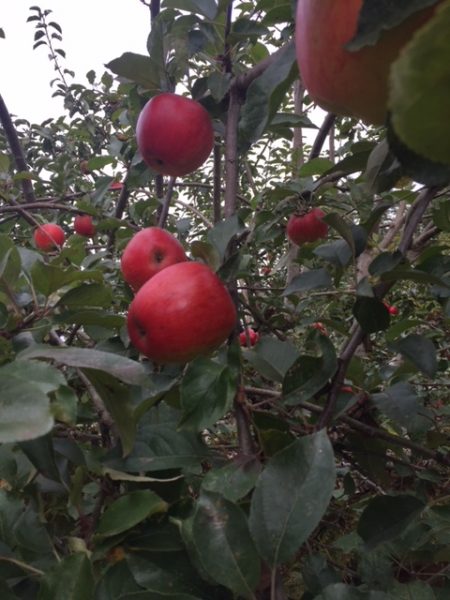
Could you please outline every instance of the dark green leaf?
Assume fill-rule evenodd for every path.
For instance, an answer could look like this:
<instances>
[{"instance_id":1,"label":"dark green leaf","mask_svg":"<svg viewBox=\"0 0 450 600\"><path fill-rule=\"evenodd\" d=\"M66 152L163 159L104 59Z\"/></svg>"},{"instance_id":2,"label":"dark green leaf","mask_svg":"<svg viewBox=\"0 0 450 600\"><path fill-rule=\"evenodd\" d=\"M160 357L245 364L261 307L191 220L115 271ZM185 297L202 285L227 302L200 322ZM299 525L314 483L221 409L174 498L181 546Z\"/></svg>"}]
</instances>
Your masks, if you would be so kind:
<instances>
[{"instance_id":1,"label":"dark green leaf","mask_svg":"<svg viewBox=\"0 0 450 600\"><path fill-rule=\"evenodd\" d=\"M51 435L45 435L36 439L23 442L19 444L21 449L38 471L48 478L59 482L61 478L56 462Z\"/></svg>"},{"instance_id":2,"label":"dark green leaf","mask_svg":"<svg viewBox=\"0 0 450 600\"><path fill-rule=\"evenodd\" d=\"M236 381L228 367L207 358L198 358L190 363L181 385L181 402L183 410L183 415L179 424L179 429L190 429L196 431L200 431L211 426L228 412L231 408L236 391Z\"/></svg>"},{"instance_id":3,"label":"dark green leaf","mask_svg":"<svg viewBox=\"0 0 450 600\"><path fill-rule=\"evenodd\" d=\"M381 591L366 591L341 583L336 583L326 587L319 595L315 596L313 600L394 600Z\"/></svg>"},{"instance_id":4,"label":"dark green leaf","mask_svg":"<svg viewBox=\"0 0 450 600\"><path fill-rule=\"evenodd\" d=\"M403 427L409 429L414 420L418 415L422 407L413 387L407 383L399 382L379 393L373 394L372 399L376 406L391 419Z\"/></svg>"},{"instance_id":5,"label":"dark green leaf","mask_svg":"<svg viewBox=\"0 0 450 600\"><path fill-rule=\"evenodd\" d=\"M294 405L302 401L308 400L316 393L321 390L334 374L337 368L337 359L334 347L328 337L322 335L317 338L317 355L301 355L287 372L283 382L283 402L289 405Z\"/></svg>"},{"instance_id":6,"label":"dark green leaf","mask_svg":"<svg viewBox=\"0 0 450 600\"><path fill-rule=\"evenodd\" d=\"M237 214L233 215L233 216L223 220L216 224L213 229L208 230L208 239L218 251L221 258L223 258L230 242L235 236L245 231L245 227Z\"/></svg>"},{"instance_id":7,"label":"dark green leaf","mask_svg":"<svg viewBox=\"0 0 450 600\"><path fill-rule=\"evenodd\" d=\"M374 194L379 194L392 188L402 175L402 169L399 162L390 149L387 140L383 139L373 150L368 158L366 168L364 173L365 185L368 192Z\"/></svg>"},{"instance_id":8,"label":"dark green leaf","mask_svg":"<svg viewBox=\"0 0 450 600\"><path fill-rule=\"evenodd\" d=\"M164 0L163 5L168 8L174 8L205 16L207 19L212 20L217 16L218 6L215 0Z\"/></svg>"},{"instance_id":9,"label":"dark green leaf","mask_svg":"<svg viewBox=\"0 0 450 600\"><path fill-rule=\"evenodd\" d=\"M139 84L150 90L159 90L160 86L160 78L154 63L150 57L130 52L125 52L122 56L107 63L106 67L119 76Z\"/></svg>"},{"instance_id":10,"label":"dark green leaf","mask_svg":"<svg viewBox=\"0 0 450 600\"><path fill-rule=\"evenodd\" d=\"M261 470L261 465L259 461L253 458L247 458L247 460L238 460L229 463L219 469L210 469L203 480L202 489L211 492L221 493L228 500L235 502L247 495L253 488Z\"/></svg>"},{"instance_id":11,"label":"dark green leaf","mask_svg":"<svg viewBox=\"0 0 450 600\"><path fill-rule=\"evenodd\" d=\"M251 350L243 350L244 357L264 376L279 382L282 382L286 373L299 356L298 352L292 343L288 341L282 341L272 337L264 336L259 340L257 345Z\"/></svg>"},{"instance_id":12,"label":"dark green leaf","mask_svg":"<svg viewBox=\"0 0 450 600\"><path fill-rule=\"evenodd\" d=\"M396 268L404 259L403 255L399 251L391 253L389 252L383 252L377 256L373 259L369 266L369 273L372 275L381 275L381 274L392 270Z\"/></svg>"},{"instance_id":13,"label":"dark green leaf","mask_svg":"<svg viewBox=\"0 0 450 600\"><path fill-rule=\"evenodd\" d=\"M350 51L356 51L365 46L373 46L378 40L383 31L391 29L400 24L411 15L420 10L437 3L438 0L397 0L394 2L379 2L379 0L364 0L359 17L357 30L356 34L347 47Z\"/></svg>"},{"instance_id":14,"label":"dark green leaf","mask_svg":"<svg viewBox=\"0 0 450 600\"><path fill-rule=\"evenodd\" d=\"M302 177L310 177L314 175L323 175L325 172L329 171L333 164L329 159L322 157L317 157L309 161L302 165L299 171L299 175Z\"/></svg>"},{"instance_id":15,"label":"dark green leaf","mask_svg":"<svg viewBox=\"0 0 450 600\"><path fill-rule=\"evenodd\" d=\"M394 496L390 496L386 495L373 498L363 512L360 518L357 529L358 533L365 542L367 547L370 549L374 548L383 542L394 539L403 533L407 527L420 513L425 507L424 503L416 497L404 494Z\"/></svg>"},{"instance_id":16,"label":"dark green leaf","mask_svg":"<svg viewBox=\"0 0 450 600\"><path fill-rule=\"evenodd\" d=\"M62 558L58 564L44 576L38 596L38 600L91 600L94 598L94 582L92 566L86 554L76 553Z\"/></svg>"},{"instance_id":17,"label":"dark green leaf","mask_svg":"<svg viewBox=\"0 0 450 600\"><path fill-rule=\"evenodd\" d=\"M148 373L144 366L137 362L125 357L115 354L92 349L80 348L51 348L45 345L34 345L28 349L25 349L20 355L20 359L31 359L36 358L53 360L58 363L73 367L92 369L104 371L124 382L134 385L151 385Z\"/></svg>"},{"instance_id":18,"label":"dark green leaf","mask_svg":"<svg viewBox=\"0 0 450 600\"><path fill-rule=\"evenodd\" d=\"M97 284L82 284L70 290L62 296L57 304L72 308L102 307L107 308L112 304L113 296L112 289L102 284Z\"/></svg>"},{"instance_id":19,"label":"dark green leaf","mask_svg":"<svg viewBox=\"0 0 450 600\"><path fill-rule=\"evenodd\" d=\"M300 438L271 458L259 478L252 497L250 513L250 530L261 556L266 560L271 568L288 561L308 538L321 519L331 498L335 482L335 468L333 450L325 430Z\"/></svg>"},{"instance_id":20,"label":"dark green leaf","mask_svg":"<svg viewBox=\"0 0 450 600\"><path fill-rule=\"evenodd\" d=\"M56 291L69 284L79 281L91 280L101 282L103 278L101 271L91 271L87 270L83 271L71 268L68 269L49 264L46 264L40 261L36 261L31 268L31 273L34 287L39 292L45 296L49 296Z\"/></svg>"},{"instance_id":21,"label":"dark green leaf","mask_svg":"<svg viewBox=\"0 0 450 600\"><path fill-rule=\"evenodd\" d=\"M332 284L332 280L330 275L326 269L322 268L303 272L295 277L284 291L282 295L286 296L295 293L304 292L320 288L329 288Z\"/></svg>"},{"instance_id":22,"label":"dark green leaf","mask_svg":"<svg viewBox=\"0 0 450 600\"><path fill-rule=\"evenodd\" d=\"M387 329L390 323L390 315L385 305L375 298L359 296L357 299L353 307L353 314L361 327L365 333L371 333Z\"/></svg>"},{"instance_id":23,"label":"dark green leaf","mask_svg":"<svg viewBox=\"0 0 450 600\"><path fill-rule=\"evenodd\" d=\"M431 378L435 376L438 366L436 348L431 340L419 334L412 334L389 344L395 351L400 352L403 356L409 360L420 370Z\"/></svg>"},{"instance_id":24,"label":"dark green leaf","mask_svg":"<svg viewBox=\"0 0 450 600\"><path fill-rule=\"evenodd\" d=\"M248 530L247 518L241 508L225 499L219 494L203 492L197 502L193 519L192 528L193 540L202 564L213 579L237 594L249 599L254 597L252 592L258 583L260 576L260 561L255 547Z\"/></svg>"},{"instance_id":25,"label":"dark green leaf","mask_svg":"<svg viewBox=\"0 0 450 600\"><path fill-rule=\"evenodd\" d=\"M153 492L149 490L138 490L124 495L120 497L107 507L100 520L96 533L102 536L112 536L132 528L140 522L154 514L167 511L167 504L158 496Z\"/></svg>"}]
</instances>

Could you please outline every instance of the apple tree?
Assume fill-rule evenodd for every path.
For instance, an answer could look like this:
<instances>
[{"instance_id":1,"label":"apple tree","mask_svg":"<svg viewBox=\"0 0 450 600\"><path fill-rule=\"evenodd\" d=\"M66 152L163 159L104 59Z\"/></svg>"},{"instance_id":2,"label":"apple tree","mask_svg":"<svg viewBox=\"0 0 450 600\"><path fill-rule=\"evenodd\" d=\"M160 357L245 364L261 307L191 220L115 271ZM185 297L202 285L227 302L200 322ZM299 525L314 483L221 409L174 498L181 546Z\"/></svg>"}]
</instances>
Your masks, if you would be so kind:
<instances>
[{"instance_id":1,"label":"apple tree","mask_svg":"<svg viewBox=\"0 0 450 600\"><path fill-rule=\"evenodd\" d=\"M278 1L141 0L143 16L150 22L146 56L129 52L111 59L104 74L88 71L86 83L79 83L65 56L62 29L51 11L33 5L28 20L36 52L46 52L56 71L50 89L63 103L63 113L38 124L25 121L0 95L0 590L1 599L146 600L348 600L447 599L450 594L450 508L448 482L450 462L450 247L449 0L297 1L311 18L305 32L324 31L296 61L296 3ZM238 317L226 342L183 363L172 360L153 362L130 342L127 315L135 293L120 269L124 251L139 232L152 226L164 229L182 245L181 258L206 264L226 285ZM136 124L146 102L162 95L189 97L204 108L214 128L214 146L205 163L183 175L146 164L136 142ZM329 106L308 78L316 60L332 65L325 9L333 9L335 31L354 18L357 28L335 49L354 64L369 48L388 79L380 125L359 120L346 104L324 113L315 103ZM165 141L169 153L182 138L181 154L209 144L209 139L186 137L190 124L180 103L176 129L160 103L161 125L151 142ZM365 65L344 81L339 67L332 74L335 85L373 111L371 68ZM427 18L398 55L387 58L379 39L399 40L403 26L426 10ZM33 235L46 222L61 226L66 238L42 247ZM213 323L221 308L200 288L202 325ZM183 340L196 323L180 316L168 342ZM302 235L293 242L285 227L293 219L302 219ZM159 272L151 280L156 303Z\"/></svg>"}]
</instances>

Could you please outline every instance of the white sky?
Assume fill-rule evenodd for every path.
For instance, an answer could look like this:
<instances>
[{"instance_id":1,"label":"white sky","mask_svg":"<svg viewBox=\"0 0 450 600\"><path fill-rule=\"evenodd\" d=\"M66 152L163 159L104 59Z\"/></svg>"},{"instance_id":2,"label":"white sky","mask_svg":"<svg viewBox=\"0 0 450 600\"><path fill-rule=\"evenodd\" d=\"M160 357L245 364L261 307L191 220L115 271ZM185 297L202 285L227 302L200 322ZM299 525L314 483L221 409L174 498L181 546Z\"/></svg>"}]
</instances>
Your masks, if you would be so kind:
<instances>
[{"instance_id":1,"label":"white sky","mask_svg":"<svg viewBox=\"0 0 450 600\"><path fill-rule=\"evenodd\" d=\"M62 26L63 43L58 46L66 51L66 59L61 65L75 72L75 81L87 85L85 74L92 68L99 76L105 71L104 64L128 51L146 54L146 42L150 27L149 9L138 0L0 0L0 27L5 31L6 39L0 39L0 91L11 113L32 122L39 123L47 118L56 116L62 112L61 98L51 99L50 81L56 76L49 59L46 45L32 50L36 22L26 23L30 6L40 6L41 10L49 9L53 11L49 18Z\"/></svg>"}]
</instances>

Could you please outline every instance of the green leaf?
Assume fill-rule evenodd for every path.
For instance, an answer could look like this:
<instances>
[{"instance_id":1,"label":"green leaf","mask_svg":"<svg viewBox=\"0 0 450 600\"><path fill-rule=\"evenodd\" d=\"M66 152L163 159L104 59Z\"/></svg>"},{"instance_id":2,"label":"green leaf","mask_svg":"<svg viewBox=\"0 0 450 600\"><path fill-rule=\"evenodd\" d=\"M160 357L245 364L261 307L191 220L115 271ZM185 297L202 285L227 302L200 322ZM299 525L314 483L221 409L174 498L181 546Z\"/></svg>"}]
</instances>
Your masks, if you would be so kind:
<instances>
[{"instance_id":1,"label":"green leaf","mask_svg":"<svg viewBox=\"0 0 450 600\"><path fill-rule=\"evenodd\" d=\"M444 197L442 198L437 198L433 205L433 221L436 226L443 231L450 232L450 199Z\"/></svg>"},{"instance_id":2,"label":"green leaf","mask_svg":"<svg viewBox=\"0 0 450 600\"><path fill-rule=\"evenodd\" d=\"M332 280L330 275L326 269L320 268L306 271L294 277L286 289L284 290L283 295L287 296L294 293L304 292L320 288L328 288L332 286Z\"/></svg>"},{"instance_id":3,"label":"green leaf","mask_svg":"<svg viewBox=\"0 0 450 600\"><path fill-rule=\"evenodd\" d=\"M115 378L104 372L92 369L84 369L85 374L97 392L114 421L116 427L120 436L122 450L124 455L129 454L132 450L136 434L136 421L134 415L129 386L118 381Z\"/></svg>"},{"instance_id":4,"label":"green leaf","mask_svg":"<svg viewBox=\"0 0 450 600\"><path fill-rule=\"evenodd\" d=\"M17 360L0 368L0 406L1 410L0 429L0 441L4 443L30 440L46 434L52 429L54 421L50 408L48 394L66 383L62 374L52 366L28 360Z\"/></svg>"},{"instance_id":5,"label":"green leaf","mask_svg":"<svg viewBox=\"0 0 450 600\"><path fill-rule=\"evenodd\" d=\"M228 500L235 502L247 495L253 488L260 473L261 469L261 465L259 461L252 457L243 459L230 462L219 469L211 469L206 475L202 483L202 489L206 491L220 493Z\"/></svg>"},{"instance_id":6,"label":"green leaf","mask_svg":"<svg viewBox=\"0 0 450 600\"><path fill-rule=\"evenodd\" d=\"M389 100L392 124L397 134L404 143L416 153L433 161L450 165L449 87L450 69L448 57L450 53L450 37L448 33L450 26L450 4L444 1L437 9L432 19L416 32L410 43L404 48L399 57L392 65L390 81L391 87Z\"/></svg>"},{"instance_id":7,"label":"green leaf","mask_svg":"<svg viewBox=\"0 0 450 600\"><path fill-rule=\"evenodd\" d=\"M94 597L94 580L92 566L86 554L82 553L77 553L62 558L51 570L47 572L42 581L38 596L38 600L92 600Z\"/></svg>"},{"instance_id":8,"label":"green leaf","mask_svg":"<svg viewBox=\"0 0 450 600\"><path fill-rule=\"evenodd\" d=\"M358 525L357 532L365 542L368 549L373 549L381 543L394 539L403 533L407 527L421 512L425 507L424 503L413 495L401 494L396 496L390 495L379 496L372 499L361 515Z\"/></svg>"},{"instance_id":9,"label":"green leaf","mask_svg":"<svg viewBox=\"0 0 450 600\"><path fill-rule=\"evenodd\" d=\"M298 352L294 345L288 341L281 341L276 338L267 336L263 336L252 350L243 349L243 356L264 376L275 381L282 382L286 373L299 356Z\"/></svg>"},{"instance_id":10,"label":"green leaf","mask_svg":"<svg viewBox=\"0 0 450 600\"><path fill-rule=\"evenodd\" d=\"M367 297L358 297L353 307L353 314L361 327L365 333L371 333L387 329L390 323L390 315L385 305L375 298Z\"/></svg>"},{"instance_id":11,"label":"green leaf","mask_svg":"<svg viewBox=\"0 0 450 600\"><path fill-rule=\"evenodd\" d=\"M214 20L217 14L218 6L215 0L164 0L163 5L167 8L173 8L198 14L205 16L208 20Z\"/></svg>"},{"instance_id":12,"label":"green leaf","mask_svg":"<svg viewBox=\"0 0 450 600\"><path fill-rule=\"evenodd\" d=\"M325 512L333 492L336 478L333 450L325 429L316 433L300 438L271 458L259 478L252 498L250 512L250 530L260 554L272 568L289 560L308 538L319 522Z\"/></svg>"},{"instance_id":13,"label":"green leaf","mask_svg":"<svg viewBox=\"0 0 450 600\"><path fill-rule=\"evenodd\" d=\"M160 86L160 80L158 72L153 61L150 57L131 52L125 52L119 57L109 62L105 66L117 75L139 84L148 90L159 90Z\"/></svg>"},{"instance_id":14,"label":"green leaf","mask_svg":"<svg viewBox=\"0 0 450 600\"><path fill-rule=\"evenodd\" d=\"M106 537L115 535L122 532L129 530L142 521L154 514L166 512L168 505L160 497L150 490L139 490L131 492L120 497L107 507L100 519L96 534Z\"/></svg>"},{"instance_id":15,"label":"green leaf","mask_svg":"<svg viewBox=\"0 0 450 600\"><path fill-rule=\"evenodd\" d=\"M396 281L403 280L426 284L436 285L449 288L443 280L429 273L415 269L409 269L400 267L383 273L380 278L383 281Z\"/></svg>"},{"instance_id":16,"label":"green leaf","mask_svg":"<svg viewBox=\"0 0 450 600\"><path fill-rule=\"evenodd\" d=\"M373 259L369 266L369 273L372 275L380 275L384 273L392 270L396 268L404 259L403 255L397 251L392 253L388 252L383 252L377 256Z\"/></svg>"},{"instance_id":17,"label":"green leaf","mask_svg":"<svg viewBox=\"0 0 450 600\"><path fill-rule=\"evenodd\" d=\"M228 367L207 358L198 358L190 363L183 378L181 386L181 402L183 410L183 414L179 424L179 428L197 431L210 427L231 409L236 390L236 380Z\"/></svg>"},{"instance_id":18,"label":"green leaf","mask_svg":"<svg viewBox=\"0 0 450 600\"><path fill-rule=\"evenodd\" d=\"M368 192L372 194L379 194L392 188L402 175L402 169L399 161L391 150L386 139L384 139L375 146L375 147L368 158L366 167L364 173L365 186Z\"/></svg>"},{"instance_id":19,"label":"green leaf","mask_svg":"<svg viewBox=\"0 0 450 600\"><path fill-rule=\"evenodd\" d=\"M80 348L51 348L45 345L34 345L29 348L21 352L19 356L22 359L49 359L61 364L73 367L92 369L104 371L124 382L133 385L146 385L150 387L151 381L148 373L144 366L137 362L125 357L115 354L92 349Z\"/></svg>"},{"instance_id":20,"label":"green leaf","mask_svg":"<svg viewBox=\"0 0 450 600\"><path fill-rule=\"evenodd\" d=\"M239 126L239 135L244 145L249 146L258 140L275 114L279 104L278 100L279 90L283 91L280 100L284 97L284 87L292 81L296 72L295 44L291 43L264 72L251 83L247 89L246 100L241 112L241 118Z\"/></svg>"},{"instance_id":21,"label":"green leaf","mask_svg":"<svg viewBox=\"0 0 450 600\"><path fill-rule=\"evenodd\" d=\"M378 409L386 415L396 423L405 428L409 429L420 412L422 407L413 387L409 383L399 382L386 389L380 393L373 394L372 399Z\"/></svg>"},{"instance_id":22,"label":"green leaf","mask_svg":"<svg viewBox=\"0 0 450 600\"><path fill-rule=\"evenodd\" d=\"M240 219L237 214L232 216L221 221L208 231L208 240L217 250L221 259L223 259L229 244L234 237L244 232L245 230L245 226Z\"/></svg>"},{"instance_id":23,"label":"green leaf","mask_svg":"<svg viewBox=\"0 0 450 600\"><path fill-rule=\"evenodd\" d=\"M45 435L36 439L22 442L19 444L21 449L36 469L46 477L56 481L60 481L61 477L56 463L54 450L51 435Z\"/></svg>"},{"instance_id":24,"label":"green leaf","mask_svg":"<svg viewBox=\"0 0 450 600\"><path fill-rule=\"evenodd\" d=\"M254 544L250 536L246 517L241 508L225 499L221 495L209 492L203 492L197 502L193 519L192 528L193 541L197 550L199 559L209 575L218 583L246 598L253 598L253 591L260 579L260 561Z\"/></svg>"},{"instance_id":25,"label":"green leaf","mask_svg":"<svg viewBox=\"0 0 450 600\"><path fill-rule=\"evenodd\" d=\"M310 177L314 175L322 175L329 170L333 166L333 162L326 158L322 157L319 157L312 159L302 165L299 171L299 176L304 177Z\"/></svg>"},{"instance_id":26,"label":"green leaf","mask_svg":"<svg viewBox=\"0 0 450 600\"><path fill-rule=\"evenodd\" d=\"M79 281L91 280L99 282L103 281L103 274L99 271L90 271L88 270L82 271L72 268L64 268L50 264L43 263L42 261L35 261L31 268L31 274L34 287L40 293L47 297L56 291L69 284Z\"/></svg>"},{"instance_id":27,"label":"green leaf","mask_svg":"<svg viewBox=\"0 0 450 600\"><path fill-rule=\"evenodd\" d=\"M287 372L283 382L283 402L289 405L294 405L302 401L308 400L316 393L322 389L336 371L337 367L337 359L335 349L331 341L326 336L320 335L317 340L317 355L301 355Z\"/></svg>"},{"instance_id":28,"label":"green leaf","mask_svg":"<svg viewBox=\"0 0 450 600\"><path fill-rule=\"evenodd\" d=\"M391 29L397 26L414 13L432 5L436 4L439 0L395 0L395 2L381 2L378 0L364 0L359 15L357 31L353 39L345 46L352 51L356 51L365 46L374 46L379 39L383 31Z\"/></svg>"},{"instance_id":29,"label":"green leaf","mask_svg":"<svg viewBox=\"0 0 450 600\"><path fill-rule=\"evenodd\" d=\"M435 346L431 340L419 334L411 334L406 337L400 339L390 344L393 349L409 360L421 371L431 378L435 376L438 368L438 364Z\"/></svg>"},{"instance_id":30,"label":"green leaf","mask_svg":"<svg viewBox=\"0 0 450 600\"><path fill-rule=\"evenodd\" d=\"M103 284L97 284L82 284L70 290L62 296L58 303L60 305L70 308L77 308L100 307L107 308L112 304L113 298L113 294L112 289Z\"/></svg>"},{"instance_id":31,"label":"green leaf","mask_svg":"<svg viewBox=\"0 0 450 600\"><path fill-rule=\"evenodd\" d=\"M20 254L10 238L5 235L0 235L0 289L11 289L16 282L20 274L21 268L21 261Z\"/></svg>"}]
</instances>

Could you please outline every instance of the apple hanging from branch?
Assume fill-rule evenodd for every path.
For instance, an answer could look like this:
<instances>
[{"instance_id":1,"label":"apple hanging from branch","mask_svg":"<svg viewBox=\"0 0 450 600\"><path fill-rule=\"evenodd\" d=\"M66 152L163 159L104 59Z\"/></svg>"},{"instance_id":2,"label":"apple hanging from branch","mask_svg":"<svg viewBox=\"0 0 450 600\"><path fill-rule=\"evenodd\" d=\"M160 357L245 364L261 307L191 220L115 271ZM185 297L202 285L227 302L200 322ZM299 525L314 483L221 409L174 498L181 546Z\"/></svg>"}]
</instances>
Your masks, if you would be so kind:
<instances>
[{"instance_id":1,"label":"apple hanging from branch","mask_svg":"<svg viewBox=\"0 0 450 600\"><path fill-rule=\"evenodd\" d=\"M234 303L227 289L217 275L206 265L196 262L182 262L165 268L154 276L141 287L130 305L127 320L128 331L132 344L143 354L156 363L183 363L209 353L220 346L228 337L235 327L237 316Z\"/></svg>"},{"instance_id":2,"label":"apple hanging from branch","mask_svg":"<svg viewBox=\"0 0 450 600\"><path fill-rule=\"evenodd\" d=\"M86 237L92 237L95 235L96 229L91 216L86 214L80 214L75 217L74 222L74 231L79 235Z\"/></svg>"},{"instance_id":3,"label":"apple hanging from branch","mask_svg":"<svg viewBox=\"0 0 450 600\"><path fill-rule=\"evenodd\" d=\"M148 227L135 234L128 243L123 252L121 259L121 270L125 280L135 292L147 281L160 271L174 264L186 261L187 259L184 249L180 242L171 234L167 231L158 227Z\"/></svg>"},{"instance_id":4,"label":"apple hanging from branch","mask_svg":"<svg viewBox=\"0 0 450 600\"><path fill-rule=\"evenodd\" d=\"M291 241L298 245L308 242L313 242L326 237L328 233L328 225L323 220L325 213L319 208L314 208L302 215L298 214L293 214L289 219L286 230L287 235Z\"/></svg>"},{"instance_id":5,"label":"apple hanging from branch","mask_svg":"<svg viewBox=\"0 0 450 600\"><path fill-rule=\"evenodd\" d=\"M346 46L356 34L359 15L364 0L298 0L297 4L295 37L297 58L301 78L311 98L321 107L336 114L351 115L370 123L383 124L386 118L389 87L389 73L391 65L414 34L432 15L436 5L416 11L399 24L383 32L375 44L351 52Z\"/></svg>"},{"instance_id":6,"label":"apple hanging from branch","mask_svg":"<svg viewBox=\"0 0 450 600\"><path fill-rule=\"evenodd\" d=\"M46 223L41 225L34 230L33 237L36 247L45 252L61 248L65 241L65 232L57 223Z\"/></svg>"},{"instance_id":7,"label":"apple hanging from branch","mask_svg":"<svg viewBox=\"0 0 450 600\"><path fill-rule=\"evenodd\" d=\"M194 171L204 163L210 154L214 144L214 133L210 116L204 107L196 101L173 93L162 93L149 100L142 110L138 118L136 129L137 144L144 161L155 171L163 175L178 176L184 176Z\"/></svg>"}]
</instances>

